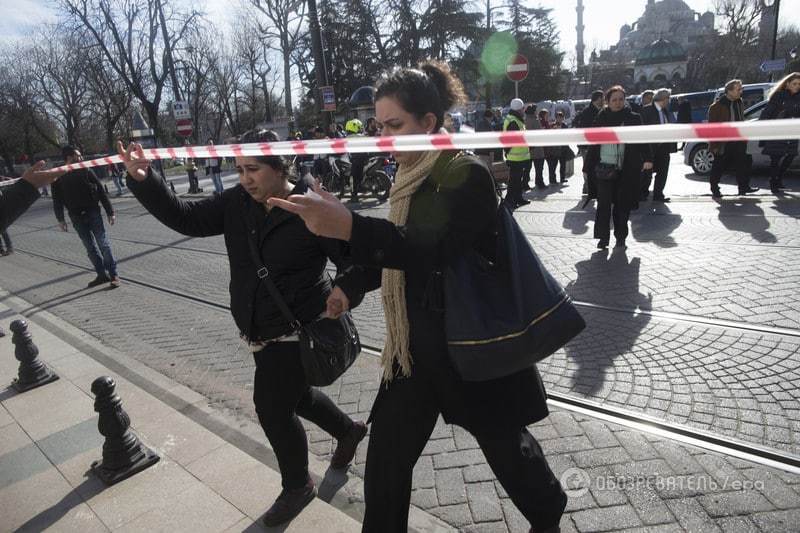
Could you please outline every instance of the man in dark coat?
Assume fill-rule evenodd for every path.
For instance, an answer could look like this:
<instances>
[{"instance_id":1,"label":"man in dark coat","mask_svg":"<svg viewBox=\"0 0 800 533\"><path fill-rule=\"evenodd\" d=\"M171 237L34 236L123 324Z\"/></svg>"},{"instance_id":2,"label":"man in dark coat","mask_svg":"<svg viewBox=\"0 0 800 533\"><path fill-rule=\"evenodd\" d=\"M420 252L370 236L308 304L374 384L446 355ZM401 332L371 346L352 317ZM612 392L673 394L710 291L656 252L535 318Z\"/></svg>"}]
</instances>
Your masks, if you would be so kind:
<instances>
[{"instance_id":1,"label":"man in dark coat","mask_svg":"<svg viewBox=\"0 0 800 533\"><path fill-rule=\"evenodd\" d=\"M724 170L732 165L735 170L737 183L740 196L758 191L758 188L750 187L749 179L749 173L751 166L751 160L747 153L747 141L733 141L731 142L709 142L709 150L714 156L710 178L710 184L713 197L718 198L722 196L719 187L719 183ZM734 79L725 84L725 93L709 107L709 123L718 122L735 122L744 120L744 111L741 97L742 91L742 80Z\"/></svg>"},{"instance_id":2,"label":"man in dark coat","mask_svg":"<svg viewBox=\"0 0 800 533\"><path fill-rule=\"evenodd\" d=\"M671 200L663 195L663 191L668 175L670 160L670 154L677 151L677 143L656 143L652 145L653 159L653 171L646 171L642 172L641 199L646 200L649 195L649 188L653 172L655 173L655 180L653 190L653 202L667 202ZM642 120L644 125L668 124L675 121L668 108L671 94L669 89L662 88L655 92L652 103L643 107L641 114Z\"/></svg>"},{"instance_id":3,"label":"man in dark coat","mask_svg":"<svg viewBox=\"0 0 800 533\"><path fill-rule=\"evenodd\" d=\"M72 223L84 246L97 274L96 278L89 283L87 287L94 287L109 282L112 288L119 287L120 281L117 272L117 267L103 221L98 203L102 204L106 212L109 224L113 225L116 220L113 208L102 184L91 169L79 169L69 172L53 185L53 209L62 231L68 231L64 215L65 206ZM67 164L80 162L83 158L81 152L72 146L66 146L61 150Z\"/></svg>"},{"instance_id":4,"label":"man in dark coat","mask_svg":"<svg viewBox=\"0 0 800 533\"><path fill-rule=\"evenodd\" d=\"M587 128L592 127L599 112L603 109L604 103L604 93L600 90L595 90L591 96L591 103L576 116L576 120L574 121L575 127L582 128ZM583 195L588 193L588 184L592 179L593 169L586 165L586 155L588 146L582 144L579 148L579 153L584 157L584 166L582 170L584 178L584 182L582 191Z\"/></svg>"},{"instance_id":5,"label":"man in dark coat","mask_svg":"<svg viewBox=\"0 0 800 533\"><path fill-rule=\"evenodd\" d=\"M0 231L5 231L13 221L26 211L40 195L39 189L51 183L57 178L62 175L64 171L42 170L45 165L45 161L39 161L25 172L21 179L9 185L0 185Z\"/></svg>"}]
</instances>

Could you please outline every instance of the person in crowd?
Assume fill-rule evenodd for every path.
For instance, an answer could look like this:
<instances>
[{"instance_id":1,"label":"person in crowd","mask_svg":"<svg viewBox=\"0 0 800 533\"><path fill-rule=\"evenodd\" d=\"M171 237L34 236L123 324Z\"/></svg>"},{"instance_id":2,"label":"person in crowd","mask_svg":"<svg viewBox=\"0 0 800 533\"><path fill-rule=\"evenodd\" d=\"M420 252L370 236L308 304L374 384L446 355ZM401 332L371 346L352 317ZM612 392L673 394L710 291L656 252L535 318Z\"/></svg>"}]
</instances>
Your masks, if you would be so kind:
<instances>
[{"instance_id":1,"label":"person in crowd","mask_svg":"<svg viewBox=\"0 0 800 533\"><path fill-rule=\"evenodd\" d=\"M773 87L769 95L768 104L761 114L759 120L800 118L800 72L793 72L786 76ZM762 141L759 145L763 147L762 153L769 156L771 160L770 177L770 188L773 193L780 194L784 186L782 178L785 174L798 154L798 140L793 138L788 140Z\"/></svg>"},{"instance_id":2,"label":"person in crowd","mask_svg":"<svg viewBox=\"0 0 800 533\"><path fill-rule=\"evenodd\" d=\"M116 164L110 164L107 168L107 172L109 176L111 176L113 182L116 188L116 196L121 197L124 191L124 187L122 183L122 178L120 170Z\"/></svg>"},{"instance_id":3,"label":"person in crowd","mask_svg":"<svg viewBox=\"0 0 800 533\"><path fill-rule=\"evenodd\" d=\"M543 150L548 169L549 183L551 185L558 185L557 168L561 151L561 147L550 146L546 146ZM548 109L541 109L538 113L538 119L541 129L552 129L554 125L550 118L550 114Z\"/></svg>"},{"instance_id":4,"label":"person in crowd","mask_svg":"<svg viewBox=\"0 0 800 533\"><path fill-rule=\"evenodd\" d=\"M313 163L312 174L316 179L321 179L331 171L331 167L328 160L329 154L315 154L312 156L297 156L297 160L300 162L305 158L311 158ZM326 138L326 130L320 126L316 126L313 130L313 140L321 140Z\"/></svg>"},{"instance_id":5,"label":"person in crowd","mask_svg":"<svg viewBox=\"0 0 800 533\"><path fill-rule=\"evenodd\" d=\"M6 229L0 231L0 256L8 256L14 252L12 241Z\"/></svg>"},{"instance_id":6,"label":"person in crowd","mask_svg":"<svg viewBox=\"0 0 800 533\"><path fill-rule=\"evenodd\" d=\"M271 203L301 215L312 233L349 241L354 263L374 268L364 280L363 291L381 287L387 325L387 338L382 357L383 381L371 412L371 432L364 479L365 502L364 533L406 533L413 471L441 413L447 423L457 424L474 435L490 467L516 506L537 532L556 532L568 499L550 468L540 446L525 427L547 416L546 394L536 366L512 375L484 382L463 382L448 359L444 322L442 283L438 276L447 263L474 249L492 255L498 199L491 174L479 159L464 153L430 151L426 152L398 152L399 171L390 195L389 220L351 213L336 197L317 187L318 197L293 195L285 200L274 198ZM464 98L463 87L446 64L428 61L417 68L396 68L383 75L376 84L376 114L385 135L430 134L441 131L445 112ZM518 103L512 104L518 113L523 107Z\"/></svg>"},{"instance_id":7,"label":"person in crowd","mask_svg":"<svg viewBox=\"0 0 800 533\"><path fill-rule=\"evenodd\" d=\"M85 247L88 256L96 272L96 278L87 285L91 288L108 282L113 289L121 285L116 263L99 207L101 203L106 212L109 225L114 225L116 221L114 210L104 187L92 169L79 168L64 175L52 186L54 213L62 231L69 231L64 215L65 207L73 226ZM67 165L84 160L81 152L75 147L68 145L62 148L62 155Z\"/></svg>"},{"instance_id":8,"label":"person in crowd","mask_svg":"<svg viewBox=\"0 0 800 533\"><path fill-rule=\"evenodd\" d=\"M510 148L505 151L506 162L509 167L509 181L505 201L511 211L518 207L531 203L522 197L522 187L529 179L531 155L529 147L523 146ZM513 98L510 103L510 108L503 125L503 131L526 131L523 113L524 103L520 98Z\"/></svg>"},{"instance_id":9,"label":"person in crowd","mask_svg":"<svg viewBox=\"0 0 800 533\"><path fill-rule=\"evenodd\" d=\"M663 193L668 174L671 154L677 151L677 143L670 143L656 143L651 146L653 155L653 172L649 171L642 172L641 189L641 200L646 200L649 196L649 188L653 173L655 173L655 179L653 185L653 201L665 203L671 201ZM669 109L671 90L662 87L654 93L651 104L644 106L641 113L642 120L645 125L666 124L673 123L674 119Z\"/></svg>"},{"instance_id":10,"label":"person in crowd","mask_svg":"<svg viewBox=\"0 0 800 533\"><path fill-rule=\"evenodd\" d=\"M757 192L758 188L750 187L750 178L751 160L747 153L747 141L731 141L729 142L709 142L709 150L714 156L710 177L710 185L713 197L718 198L722 197L719 185L721 177L725 169L732 166L735 170L739 196ZM741 80L733 79L725 84L724 93L710 106L708 116L709 123L718 122L736 122L744 120L744 108L741 96L743 88Z\"/></svg>"},{"instance_id":11,"label":"person in crowd","mask_svg":"<svg viewBox=\"0 0 800 533\"><path fill-rule=\"evenodd\" d=\"M368 117L365 124L364 130L364 134L369 137L375 137L380 135L380 132L378 128L378 123L375 117Z\"/></svg>"},{"instance_id":12,"label":"person in crowd","mask_svg":"<svg viewBox=\"0 0 800 533\"><path fill-rule=\"evenodd\" d=\"M563 184L567 182L566 171L567 160L572 153L568 145L560 145L552 148L551 157L552 164L549 161L548 165L554 173L557 167L559 174L559 183ZM565 117L563 111L557 111L555 117L555 122L551 125L551 129L562 129L567 128L565 121ZM554 176L550 178L552 183Z\"/></svg>"},{"instance_id":13,"label":"person in crowd","mask_svg":"<svg viewBox=\"0 0 800 533\"><path fill-rule=\"evenodd\" d=\"M332 121L327 127L327 137L331 139L343 138L344 134L340 130L338 124Z\"/></svg>"},{"instance_id":14,"label":"person in crowd","mask_svg":"<svg viewBox=\"0 0 800 533\"><path fill-rule=\"evenodd\" d=\"M494 114L491 109L488 108L483 111L481 118L478 121L476 127L476 132L486 132L494 130L493 123Z\"/></svg>"},{"instance_id":15,"label":"person in crowd","mask_svg":"<svg viewBox=\"0 0 800 533\"><path fill-rule=\"evenodd\" d=\"M624 247L629 230L628 225L630 211L638 206L640 190L640 177L642 172L653 169L651 145L647 144L605 144L591 146L587 152L586 165L594 170L594 178L590 183L590 197L597 197L594 236L598 241L598 249L608 248L612 219L617 247ZM642 125L641 117L625 105L625 90L619 85L609 88L605 95L606 107L596 117L594 126L603 127L633 126Z\"/></svg>"},{"instance_id":16,"label":"person in crowd","mask_svg":"<svg viewBox=\"0 0 800 533\"><path fill-rule=\"evenodd\" d=\"M206 170L206 175L210 175L215 190L215 194L222 194L224 187L221 176L221 158L207 158L205 166ZM213 139L209 139L207 143L209 145L214 145Z\"/></svg>"},{"instance_id":17,"label":"person in crowd","mask_svg":"<svg viewBox=\"0 0 800 533\"><path fill-rule=\"evenodd\" d=\"M297 215L267 204L268 199L307 193L310 184L302 178L293 187L289 180L291 168L287 160L277 156L235 157L240 184L211 198L194 202L179 199L164 185L139 145L130 145L126 151L120 142L118 149L126 167L128 187L145 208L165 225L180 233L195 237L224 235L230 267L230 309L237 327L255 358L254 401L259 421L276 455L282 479L283 490L264 516L263 523L271 527L285 523L298 514L317 494L308 470L308 447L306 435L298 415L311 421L338 440L331 462L332 468L341 469L350 463L367 431L366 424L351 419L324 394L308 385L301 365L297 332L284 316L259 277L258 268L251 255L251 243L261 255L270 278L284 295L292 312L302 324L332 315L337 309L328 309L326 299L331 294L351 308L364 296L355 289L363 274L345 261L346 247L344 243L314 236ZM326 272L326 264L330 258L339 270L333 288Z\"/></svg>"},{"instance_id":18,"label":"person in crowd","mask_svg":"<svg viewBox=\"0 0 800 533\"><path fill-rule=\"evenodd\" d=\"M638 114L641 114L642 109L647 106L652 104L655 92L656 91L650 90L646 90L641 93L638 103L637 101L632 99L630 106L633 111Z\"/></svg>"},{"instance_id":19,"label":"person in crowd","mask_svg":"<svg viewBox=\"0 0 800 533\"><path fill-rule=\"evenodd\" d=\"M24 172L20 179L8 185L0 185L0 231L4 231L38 199L40 194L39 189L46 186L65 173L60 170L44 170L45 161L39 161Z\"/></svg>"},{"instance_id":20,"label":"person in crowd","mask_svg":"<svg viewBox=\"0 0 800 533\"><path fill-rule=\"evenodd\" d=\"M199 187L199 181L197 175L198 167L194 159L190 158L186 158L186 167L189 185L188 194L197 194L203 190Z\"/></svg>"},{"instance_id":21,"label":"person in crowd","mask_svg":"<svg viewBox=\"0 0 800 533\"><path fill-rule=\"evenodd\" d=\"M358 193L360 189L363 177L364 168L370 156L370 153L350 153L352 185L350 202L354 203L358 203ZM345 125L345 129L349 137L357 137L362 136L363 124L359 119L355 118L348 121Z\"/></svg>"},{"instance_id":22,"label":"person in crowd","mask_svg":"<svg viewBox=\"0 0 800 533\"><path fill-rule=\"evenodd\" d=\"M692 111L691 104L684 96L679 96L677 100L677 123L684 124L689 124L693 122L692 117Z\"/></svg>"},{"instance_id":23,"label":"person in crowd","mask_svg":"<svg viewBox=\"0 0 800 533\"><path fill-rule=\"evenodd\" d=\"M592 92L590 104L576 116L575 126L579 128L588 128L593 127L596 118L601 109L603 109L605 100L605 96L603 90L596 90ZM588 194L588 185L593 179L593 174L594 170L586 165L586 153L589 147L588 145L583 145L579 147L579 152L583 157L584 165L582 171L584 179L582 190L582 194Z\"/></svg>"},{"instance_id":24,"label":"person in crowd","mask_svg":"<svg viewBox=\"0 0 800 533\"><path fill-rule=\"evenodd\" d=\"M544 165L545 161L545 149L541 146L530 146L529 150L535 177L535 187L542 189L547 188L543 178ZM542 128L541 123L538 117L536 104L529 104L525 110L525 125L527 130L538 130ZM523 190L530 190L529 181L530 169L525 175L523 186Z\"/></svg>"}]
</instances>

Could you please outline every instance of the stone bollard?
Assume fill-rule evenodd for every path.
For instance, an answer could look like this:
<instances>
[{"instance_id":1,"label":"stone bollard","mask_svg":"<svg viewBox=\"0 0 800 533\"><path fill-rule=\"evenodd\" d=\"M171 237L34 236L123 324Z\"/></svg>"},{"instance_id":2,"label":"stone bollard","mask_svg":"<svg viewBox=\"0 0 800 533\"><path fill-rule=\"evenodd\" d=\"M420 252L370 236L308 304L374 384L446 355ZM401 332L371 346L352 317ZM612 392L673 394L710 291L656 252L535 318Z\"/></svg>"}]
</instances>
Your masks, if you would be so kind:
<instances>
[{"instance_id":1,"label":"stone bollard","mask_svg":"<svg viewBox=\"0 0 800 533\"><path fill-rule=\"evenodd\" d=\"M10 328L12 332L12 342L15 347L15 357L20 363L17 377L12 382L12 387L19 392L24 392L59 379L59 376L38 358L39 350L33 342L31 334L28 330L27 320L21 319L12 322Z\"/></svg>"},{"instance_id":2,"label":"stone bollard","mask_svg":"<svg viewBox=\"0 0 800 533\"><path fill-rule=\"evenodd\" d=\"M102 450L102 460L94 462L91 467L95 474L108 485L112 485L134 475L158 462L160 458L155 452L142 444L138 438L130 429L130 420L128 415L122 407L121 399L115 392L116 385L112 377L102 376L93 381L91 389L96 398L94 405L95 411L99 413L98 430L106 438Z\"/></svg>"}]
</instances>

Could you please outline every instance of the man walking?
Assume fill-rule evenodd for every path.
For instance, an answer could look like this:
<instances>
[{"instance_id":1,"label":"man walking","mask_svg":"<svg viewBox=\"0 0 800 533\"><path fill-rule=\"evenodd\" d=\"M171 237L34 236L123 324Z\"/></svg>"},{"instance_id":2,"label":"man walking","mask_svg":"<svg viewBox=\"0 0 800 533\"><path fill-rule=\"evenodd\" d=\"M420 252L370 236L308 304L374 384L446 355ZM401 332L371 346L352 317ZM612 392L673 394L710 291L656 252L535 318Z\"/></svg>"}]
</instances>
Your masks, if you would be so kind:
<instances>
[{"instance_id":1,"label":"man walking","mask_svg":"<svg viewBox=\"0 0 800 533\"><path fill-rule=\"evenodd\" d=\"M643 171L641 185L641 199L646 200L649 195L649 189L653 171L655 175L655 180L653 186L653 202L667 202L671 200L665 197L663 192L668 175L671 153L678 151L676 143L654 143L652 147L654 159L652 171ZM662 88L655 92L652 103L642 108L642 120L645 125L666 124L674 122L673 117L668 108L671 94L670 89Z\"/></svg>"},{"instance_id":2,"label":"man walking","mask_svg":"<svg viewBox=\"0 0 800 533\"><path fill-rule=\"evenodd\" d=\"M604 92L601 90L594 90L591 95L591 103L577 115L573 125L578 128L591 128L599 112L603 109L604 103ZM584 181L582 189L582 194L588 194L588 182L593 179L593 175L594 169L588 168L585 164L588 145L580 145L579 152L584 161L584 166L582 170Z\"/></svg>"},{"instance_id":3,"label":"man walking","mask_svg":"<svg viewBox=\"0 0 800 533\"><path fill-rule=\"evenodd\" d=\"M222 194L224 187L221 176L221 158L208 158L206 161L206 175L210 175L215 190L215 194ZM207 145L214 145L213 139L209 139Z\"/></svg>"},{"instance_id":4,"label":"man walking","mask_svg":"<svg viewBox=\"0 0 800 533\"><path fill-rule=\"evenodd\" d=\"M714 156L710 177L710 184L713 198L718 198L722 197L719 187L720 179L725 169L734 166L739 195L744 195L758 191L758 188L750 187L749 176L751 161L746 151L747 141L734 141L730 142L709 142L709 150ZM744 120L742 97L742 80L734 79L725 84L725 93L709 107L708 122L735 122Z\"/></svg>"},{"instance_id":5,"label":"man walking","mask_svg":"<svg viewBox=\"0 0 800 533\"><path fill-rule=\"evenodd\" d=\"M118 287L120 283L115 262L98 203L102 204L107 214L109 224L113 225L115 221L114 211L104 188L92 169L78 169L67 173L52 185L54 212L62 231L68 231L64 216L65 206L73 226L78 234L97 273L97 277L89 283L87 287L95 287L109 282L112 288ZM82 153L72 146L65 146L61 151L67 165L82 161Z\"/></svg>"},{"instance_id":6,"label":"man walking","mask_svg":"<svg viewBox=\"0 0 800 533\"><path fill-rule=\"evenodd\" d=\"M513 210L520 206L529 204L531 202L522 198L522 192L523 181L528 182L531 160L529 146L509 148L506 153L506 162L509 167L509 182L505 201L509 209ZM503 131L519 131L524 132L526 129L523 115L524 103L520 98L513 98L510 103L510 108L503 125Z\"/></svg>"}]
</instances>

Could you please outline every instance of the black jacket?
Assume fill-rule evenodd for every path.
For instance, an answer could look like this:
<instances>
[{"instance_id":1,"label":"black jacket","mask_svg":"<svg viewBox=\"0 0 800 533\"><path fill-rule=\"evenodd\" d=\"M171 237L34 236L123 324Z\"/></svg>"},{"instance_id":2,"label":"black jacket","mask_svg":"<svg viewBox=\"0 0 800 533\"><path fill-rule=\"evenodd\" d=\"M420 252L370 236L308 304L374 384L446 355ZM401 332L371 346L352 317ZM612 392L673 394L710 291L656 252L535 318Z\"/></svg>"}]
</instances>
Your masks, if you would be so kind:
<instances>
[{"instance_id":1,"label":"black jacket","mask_svg":"<svg viewBox=\"0 0 800 533\"><path fill-rule=\"evenodd\" d=\"M0 231L5 231L9 225L31 206L40 195L37 189L27 181L22 179L10 185L4 186L0 186Z\"/></svg>"},{"instance_id":2,"label":"black jacket","mask_svg":"<svg viewBox=\"0 0 800 533\"><path fill-rule=\"evenodd\" d=\"M661 124L661 120L659 116L659 112L654 103L643 107L641 111L641 118L644 125L657 125ZM654 153L657 152L662 154L667 153L672 153L677 151L677 143L655 143L651 145L651 147ZM674 118L671 112L667 108L664 112L666 123L674 123Z\"/></svg>"},{"instance_id":3,"label":"black jacket","mask_svg":"<svg viewBox=\"0 0 800 533\"><path fill-rule=\"evenodd\" d=\"M581 128L587 128L592 126L596 117L600 110L593 104L589 103L586 108L585 108L578 114L573 122L574 127Z\"/></svg>"},{"instance_id":4,"label":"black jacket","mask_svg":"<svg viewBox=\"0 0 800 533\"><path fill-rule=\"evenodd\" d=\"M398 227L387 220L353 214L353 225L350 243L354 263L374 268L363 279L362 291L374 290L380 286L380 268L402 269L406 277L406 304L410 328L410 346L413 363L412 374L429 382L436 391L445 420L478 433L490 432L499 427L521 427L544 418L548 413L543 383L535 367L503 378L482 382L464 382L457 375L448 358L444 321L444 297L441 276L442 266L472 247L487 257L494 257L495 241L494 236L497 202L493 179L486 166L471 156L463 156L448 164L454 154L445 152L439 159L431 175L412 196L408 219L405 227ZM379 409L387 387L381 387L374 409ZM402 377L398 376L388 386L388 390Z\"/></svg>"},{"instance_id":5,"label":"black jacket","mask_svg":"<svg viewBox=\"0 0 800 533\"><path fill-rule=\"evenodd\" d=\"M653 162L653 156L650 144L625 144L623 164L618 182L621 192L619 196L619 208L632 209L638 206L639 198L641 193L640 180L642 169L644 162ZM605 108L597 115L594 125L600 127L633 126L642 125L641 117L626 106L622 111L615 113ZM585 167L594 168L600 161L600 145L591 145L585 157ZM592 171L588 184L589 198L597 198L596 177Z\"/></svg>"},{"instance_id":6,"label":"black jacket","mask_svg":"<svg viewBox=\"0 0 800 533\"><path fill-rule=\"evenodd\" d=\"M71 213L78 213L86 209L95 207L101 202L109 218L115 213L102 184L91 169L78 169L65 174L52 184L53 209L58 222L64 222L64 207Z\"/></svg>"},{"instance_id":7,"label":"black jacket","mask_svg":"<svg viewBox=\"0 0 800 533\"><path fill-rule=\"evenodd\" d=\"M788 91L784 90L773 95L761 114L759 120L787 119L794 118L800 118L800 93L793 95ZM798 139L788 139L784 140L762 141L759 145L763 147L762 153L769 156L781 157L785 155L798 155Z\"/></svg>"},{"instance_id":8,"label":"black jacket","mask_svg":"<svg viewBox=\"0 0 800 533\"><path fill-rule=\"evenodd\" d=\"M223 234L230 264L230 305L232 314L240 333L254 341L275 338L291 332L292 328L282 314L258 276L248 242L248 234L256 239L263 263L293 313L301 323L310 323L324 312L331 284L325 269L329 257L335 263L339 272L336 282L350 299L351 308L359 304L364 294L354 290L355 280L360 274L359 269L348 268L346 243L313 235L298 216L277 208L266 211L263 205L254 201L240 185L205 200L190 202L179 199L171 192L163 180L151 169L146 180L138 182L127 176L128 187L149 212L167 226L184 235L202 237ZM308 190L308 185L301 179L292 193L303 194Z\"/></svg>"}]
</instances>

